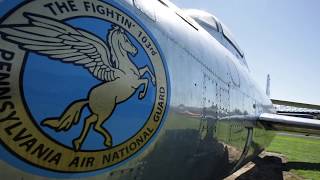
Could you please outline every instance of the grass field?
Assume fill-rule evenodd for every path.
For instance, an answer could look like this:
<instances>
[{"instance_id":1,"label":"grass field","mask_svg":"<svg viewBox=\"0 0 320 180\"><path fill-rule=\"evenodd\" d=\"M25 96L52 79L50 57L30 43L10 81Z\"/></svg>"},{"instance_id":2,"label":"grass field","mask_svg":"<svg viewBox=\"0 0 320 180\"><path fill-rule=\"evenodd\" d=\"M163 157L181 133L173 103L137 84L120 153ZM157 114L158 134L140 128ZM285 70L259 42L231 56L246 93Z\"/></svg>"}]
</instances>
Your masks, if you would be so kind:
<instances>
[{"instance_id":1,"label":"grass field","mask_svg":"<svg viewBox=\"0 0 320 180\"><path fill-rule=\"evenodd\" d=\"M297 175L306 179L320 180L320 139L317 139L305 137L297 137L282 135L277 135L267 149L267 151L280 153L285 155L288 159L288 166L291 172Z\"/></svg>"}]
</instances>

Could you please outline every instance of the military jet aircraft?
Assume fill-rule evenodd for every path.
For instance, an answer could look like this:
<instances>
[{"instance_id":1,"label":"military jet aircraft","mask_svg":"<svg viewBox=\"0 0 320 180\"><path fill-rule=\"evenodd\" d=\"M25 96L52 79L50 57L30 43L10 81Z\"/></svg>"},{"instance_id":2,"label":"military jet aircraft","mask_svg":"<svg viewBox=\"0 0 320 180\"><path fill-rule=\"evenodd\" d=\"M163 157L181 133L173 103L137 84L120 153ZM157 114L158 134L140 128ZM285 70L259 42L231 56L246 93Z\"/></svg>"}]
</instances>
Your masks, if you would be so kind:
<instances>
[{"instance_id":1,"label":"military jet aircraft","mask_svg":"<svg viewBox=\"0 0 320 180\"><path fill-rule=\"evenodd\" d=\"M213 15L199 10L182 10L167 0L1 0L0 5L0 149L0 171L1 179L68 179L149 180L180 179L189 180L220 179L240 168L243 164L259 154L271 141L274 135L274 130L283 130L319 134L320 121L276 113L270 98L254 83L243 52L226 26Z\"/></svg>"}]
</instances>

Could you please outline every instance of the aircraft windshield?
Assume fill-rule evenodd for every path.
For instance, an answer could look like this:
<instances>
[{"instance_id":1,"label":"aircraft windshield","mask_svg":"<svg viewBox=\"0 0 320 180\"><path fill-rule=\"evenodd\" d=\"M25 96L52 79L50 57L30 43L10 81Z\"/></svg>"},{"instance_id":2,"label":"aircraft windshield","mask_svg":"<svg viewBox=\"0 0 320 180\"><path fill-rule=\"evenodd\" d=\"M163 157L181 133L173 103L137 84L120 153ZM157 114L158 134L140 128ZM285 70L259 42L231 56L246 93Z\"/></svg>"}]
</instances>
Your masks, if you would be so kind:
<instances>
[{"instance_id":1,"label":"aircraft windshield","mask_svg":"<svg viewBox=\"0 0 320 180\"><path fill-rule=\"evenodd\" d=\"M218 27L217 22L214 17L210 14L206 12L198 10L192 9L187 9L189 10L184 10L186 13L200 24L202 25L204 23L207 25L205 26L210 26L213 30L218 31Z\"/></svg>"},{"instance_id":2,"label":"aircraft windshield","mask_svg":"<svg viewBox=\"0 0 320 180\"><path fill-rule=\"evenodd\" d=\"M225 26L221 21L220 23L221 25L223 30L223 34L233 45L237 50L241 56L243 56L243 52L241 50L239 46L235 40L234 36L233 35L230 30L229 30L227 26Z\"/></svg>"}]
</instances>

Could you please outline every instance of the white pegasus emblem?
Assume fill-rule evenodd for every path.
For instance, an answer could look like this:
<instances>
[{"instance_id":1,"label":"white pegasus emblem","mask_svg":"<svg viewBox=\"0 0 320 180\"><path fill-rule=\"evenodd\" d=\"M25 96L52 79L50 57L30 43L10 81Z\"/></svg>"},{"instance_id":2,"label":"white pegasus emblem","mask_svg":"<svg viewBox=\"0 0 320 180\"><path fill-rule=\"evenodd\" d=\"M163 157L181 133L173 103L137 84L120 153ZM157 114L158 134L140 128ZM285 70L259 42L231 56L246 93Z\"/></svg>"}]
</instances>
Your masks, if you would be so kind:
<instances>
[{"instance_id":1,"label":"white pegasus emblem","mask_svg":"<svg viewBox=\"0 0 320 180\"><path fill-rule=\"evenodd\" d=\"M114 26L109 31L105 42L98 37L90 33L80 29L75 28L60 21L43 16L29 13L23 15L29 20L29 24L0 25L0 33L5 40L18 44L20 48L37 53L41 55L47 56L54 60L59 60L65 63L71 63L82 66L87 69L95 77L104 82L97 86L93 87L88 94L87 99L83 99L72 102L60 117L49 118L42 121L42 125L55 129L56 131L69 130L71 126L78 123L83 109L87 105L92 113L85 119L84 127L79 137L73 140L74 149L79 151L91 125L94 124L94 130L103 135L105 146L112 147L112 135L101 125L110 117L116 106L116 105L129 99L142 84L145 88L139 94L139 99L143 99L146 94L149 82L149 78L141 78L146 73L148 73L154 86L157 81L147 65L139 69L129 58L128 53L135 55L138 51L126 35L123 29L118 26Z\"/></svg>"}]
</instances>

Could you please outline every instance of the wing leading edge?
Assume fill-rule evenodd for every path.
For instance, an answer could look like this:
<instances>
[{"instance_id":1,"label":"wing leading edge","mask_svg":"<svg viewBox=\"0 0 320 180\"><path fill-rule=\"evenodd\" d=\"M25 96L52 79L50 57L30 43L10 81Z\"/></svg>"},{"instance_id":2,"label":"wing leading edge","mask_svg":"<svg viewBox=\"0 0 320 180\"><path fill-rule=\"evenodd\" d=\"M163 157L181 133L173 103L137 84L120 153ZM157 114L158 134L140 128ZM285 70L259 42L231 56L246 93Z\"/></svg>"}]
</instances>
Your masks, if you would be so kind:
<instances>
[{"instance_id":1,"label":"wing leading edge","mask_svg":"<svg viewBox=\"0 0 320 180\"><path fill-rule=\"evenodd\" d=\"M262 113L259 117L259 122L264 125L266 129L272 130L283 131L287 131L300 133L307 134L313 134L320 135L320 120L311 119L298 117L289 116L276 114L266 113Z\"/></svg>"}]
</instances>

